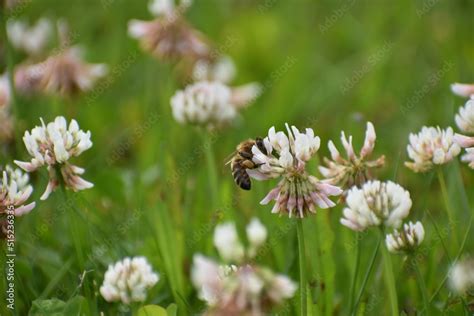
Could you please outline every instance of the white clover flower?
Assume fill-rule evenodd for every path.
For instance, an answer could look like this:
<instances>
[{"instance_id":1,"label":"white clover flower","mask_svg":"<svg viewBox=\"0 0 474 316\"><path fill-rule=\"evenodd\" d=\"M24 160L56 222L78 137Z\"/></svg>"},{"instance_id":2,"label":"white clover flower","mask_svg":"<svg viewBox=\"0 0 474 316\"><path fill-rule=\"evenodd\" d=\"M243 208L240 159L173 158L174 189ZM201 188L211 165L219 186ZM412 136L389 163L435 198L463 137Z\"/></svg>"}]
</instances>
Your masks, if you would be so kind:
<instances>
[{"instance_id":1,"label":"white clover flower","mask_svg":"<svg viewBox=\"0 0 474 316\"><path fill-rule=\"evenodd\" d=\"M97 80L105 76L108 70L106 64L89 64L84 62L82 56L82 50L78 47L72 47L51 56L41 63L25 66L22 70L21 79L18 79L21 90L37 89L49 94L58 94L62 96L71 96L81 92L86 92L92 89Z\"/></svg>"},{"instance_id":2,"label":"white clover flower","mask_svg":"<svg viewBox=\"0 0 474 316\"><path fill-rule=\"evenodd\" d=\"M474 134L474 98L472 98L466 102L465 106L461 107L455 117L455 119L456 123L460 130L466 133Z\"/></svg>"},{"instance_id":3,"label":"white clover flower","mask_svg":"<svg viewBox=\"0 0 474 316\"><path fill-rule=\"evenodd\" d=\"M40 199L45 200L49 195L53 191L59 186L61 179L58 178L58 170L60 171L62 180L67 188L77 191L93 187L92 183L86 181L79 176L84 173L84 169L72 165L68 162L70 158L79 156L82 153L92 147L91 136L90 131L85 132L80 129L78 123L73 119L68 126L65 117L59 116L52 122L45 125L41 118L42 125L34 128L31 132L26 131L23 140L27 150L32 158L30 162L15 161L16 164L27 172L32 172L43 166L47 166L49 174L49 182L46 190Z\"/></svg>"},{"instance_id":4,"label":"white clover flower","mask_svg":"<svg viewBox=\"0 0 474 316\"><path fill-rule=\"evenodd\" d=\"M446 164L459 154L461 150L460 146L454 141L454 133L451 126L444 130L442 130L438 127L425 127L417 134L410 134L409 139L410 143L407 147L408 156L414 161L405 162L405 166L416 172L425 172L431 169L435 165L439 165Z\"/></svg>"},{"instance_id":5,"label":"white clover flower","mask_svg":"<svg viewBox=\"0 0 474 316\"><path fill-rule=\"evenodd\" d=\"M467 84L455 83L451 85L451 88L452 92L460 96L465 97L469 97L474 96L474 84Z\"/></svg>"},{"instance_id":6,"label":"white clover flower","mask_svg":"<svg viewBox=\"0 0 474 316\"><path fill-rule=\"evenodd\" d=\"M303 134L294 126L290 127L286 124L288 135L280 131L276 132L274 127L270 128L268 135L263 141L263 149L256 145L252 146L253 161L258 167L254 169L246 169L247 173L253 178L260 180L282 177L277 187L270 191L260 203L265 205L274 199L276 202L271 213L288 214L290 218L294 215L301 218L311 213L316 213L316 207L325 208L333 207L335 203L329 199L329 196L337 196L343 192L340 188L319 180L315 177L308 174L305 169L306 164L320 148L320 138L314 135L314 131L308 127Z\"/></svg>"},{"instance_id":7,"label":"white clover flower","mask_svg":"<svg viewBox=\"0 0 474 316\"><path fill-rule=\"evenodd\" d=\"M473 169L474 169L474 137L471 137L459 134L455 134L454 139L454 140L460 147L465 148L466 148L466 152L461 158L462 161L468 163L469 167Z\"/></svg>"},{"instance_id":8,"label":"white clover flower","mask_svg":"<svg viewBox=\"0 0 474 316\"><path fill-rule=\"evenodd\" d=\"M236 68L234 63L232 59L228 56L221 56L216 61L212 62L206 59L198 60L195 64L193 68L193 79L196 81L215 81L220 82L225 84L229 84L234 78L236 74Z\"/></svg>"},{"instance_id":9,"label":"white clover flower","mask_svg":"<svg viewBox=\"0 0 474 316\"><path fill-rule=\"evenodd\" d=\"M206 315L263 315L270 310L272 306L280 304L286 299L292 298L296 290L296 284L285 276L276 274L269 270L255 265L229 266L221 266L216 262L199 254L194 256L191 274L191 279L193 284L198 291L198 296L207 303L208 309Z\"/></svg>"},{"instance_id":10,"label":"white clover flower","mask_svg":"<svg viewBox=\"0 0 474 316\"><path fill-rule=\"evenodd\" d=\"M370 169L382 167L385 162L385 157L381 156L376 160L370 160L366 159L373 153L376 137L374 126L371 122L367 122L367 126L364 144L360 151L359 156L356 155L352 144L352 135L347 140L345 133L341 131L341 141L345 150L347 159L343 158L332 141L327 142L331 155L331 159L323 158L326 166L319 166L320 173L326 178L325 182L347 189L355 185L359 186L371 179Z\"/></svg>"},{"instance_id":11,"label":"white clover flower","mask_svg":"<svg viewBox=\"0 0 474 316\"><path fill-rule=\"evenodd\" d=\"M474 259L468 258L463 260L457 261L451 268L449 272L449 279L450 287L456 292L460 295L464 295L468 290L474 289Z\"/></svg>"},{"instance_id":12,"label":"white clover flower","mask_svg":"<svg viewBox=\"0 0 474 316\"><path fill-rule=\"evenodd\" d=\"M249 241L251 246L255 248L259 247L263 244L264 244L267 238L268 234L267 230L265 227L258 218L253 218L246 228L247 238Z\"/></svg>"},{"instance_id":13,"label":"white clover flower","mask_svg":"<svg viewBox=\"0 0 474 316\"><path fill-rule=\"evenodd\" d=\"M129 304L133 302L142 302L146 300L147 290L153 287L159 280L159 275L152 270L152 268L145 257L136 257L132 258L126 258L117 262L113 265L109 265L104 277L104 281L99 291L107 302L120 301L125 304Z\"/></svg>"},{"instance_id":14,"label":"white clover flower","mask_svg":"<svg viewBox=\"0 0 474 316\"><path fill-rule=\"evenodd\" d=\"M185 123L209 126L220 126L230 122L238 116L237 110L244 105L235 101L235 92L227 86L218 82L201 81L188 86L183 90L178 90L171 99L171 105L174 118L180 123Z\"/></svg>"},{"instance_id":15,"label":"white clover flower","mask_svg":"<svg viewBox=\"0 0 474 316\"><path fill-rule=\"evenodd\" d=\"M227 262L240 262L244 258L245 252L244 248L239 239L236 228L234 223L227 222L216 226L214 233L214 244L218 251L222 259Z\"/></svg>"},{"instance_id":16,"label":"white clover flower","mask_svg":"<svg viewBox=\"0 0 474 316\"><path fill-rule=\"evenodd\" d=\"M32 187L29 183L29 178L28 174L24 173L19 169L14 169L8 165L7 165L3 171L0 180L0 214L5 214L10 206L14 206L14 216L20 216L28 213L36 206L35 202L30 203L25 205L25 203L31 195L33 191Z\"/></svg>"},{"instance_id":17,"label":"white clover flower","mask_svg":"<svg viewBox=\"0 0 474 316\"><path fill-rule=\"evenodd\" d=\"M394 253L403 252L410 252L416 249L421 243L424 239L425 232L422 224L419 221L414 224L410 222L403 225L403 229L399 231L395 230L392 234L387 234L385 240L387 248L390 252Z\"/></svg>"},{"instance_id":18,"label":"white clover flower","mask_svg":"<svg viewBox=\"0 0 474 316\"><path fill-rule=\"evenodd\" d=\"M362 186L362 188L354 187L348 191L346 199L347 206L343 211L344 217L339 221L345 226L355 231L362 231L372 226L384 225L390 227L398 228L401 224L403 219L408 216L412 203L409 192L399 185L393 182L369 181Z\"/></svg>"},{"instance_id":19,"label":"white clover flower","mask_svg":"<svg viewBox=\"0 0 474 316\"><path fill-rule=\"evenodd\" d=\"M45 18L41 18L33 26L28 26L26 21L9 19L7 25L7 34L10 41L15 48L23 51L30 55L37 55L43 51L48 42L51 37L53 29L51 21Z\"/></svg>"}]
</instances>

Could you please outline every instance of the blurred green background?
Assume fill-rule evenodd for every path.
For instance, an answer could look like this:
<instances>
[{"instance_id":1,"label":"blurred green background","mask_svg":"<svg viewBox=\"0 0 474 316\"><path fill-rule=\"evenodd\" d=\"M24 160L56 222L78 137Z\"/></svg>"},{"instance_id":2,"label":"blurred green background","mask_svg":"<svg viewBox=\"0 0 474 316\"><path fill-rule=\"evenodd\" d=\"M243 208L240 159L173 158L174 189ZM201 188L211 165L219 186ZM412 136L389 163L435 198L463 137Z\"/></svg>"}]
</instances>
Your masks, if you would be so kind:
<instances>
[{"instance_id":1,"label":"blurred green background","mask_svg":"<svg viewBox=\"0 0 474 316\"><path fill-rule=\"evenodd\" d=\"M233 219L242 231L252 216L260 217L270 231L270 249L258 261L298 281L296 237L292 221L270 214L271 206L262 206L258 203L276 183L254 183L252 192L242 192L235 186L225 160L241 140L265 134L271 125L283 130L285 121L301 128L312 127L321 138L320 158L328 155L327 141L333 139L338 147L341 129L353 135L357 149L362 145L366 121L373 122L378 133L374 157L386 154L386 166L377 173L378 179L395 180L410 191L414 203L410 219L423 221L427 233L425 250L420 260L429 293L435 292L447 274L449 261L436 234L428 209L440 229L448 231L445 241L452 257L458 254L460 244L450 243L452 233L462 240L470 223L474 198L474 172L456 160L444 168L457 222L449 226L437 181L433 174L414 174L403 166L409 133L419 131L423 125L454 126L454 113L466 101L451 94L449 85L454 82L474 82L474 3L468 0L368 1L196 0L186 15L190 23L210 38L220 52L233 57L238 71L236 85L256 80L264 85L264 92L233 126L214 133L211 138L219 181L218 208L211 204L205 155L210 149L197 129L174 122L168 100L181 85L175 65L158 61L140 50L137 42L127 36L127 21L134 18L151 20L146 1L102 0L36 0L27 3L17 17L34 21L41 17L66 19L77 43L83 46L88 62L108 63L111 72L92 92L73 100L63 100L46 97L20 98L16 130L18 137L38 124L40 116L47 122L60 115L76 119L83 130L91 130L94 146L74 161L86 168L85 178L95 184L95 188L74 195L75 211L65 207L59 191L37 206L31 214L17 220L17 315L26 315L34 300L56 297L65 301L76 295L85 296L88 303L86 315L115 315L126 311L118 304L108 304L97 294L107 265L125 256L145 255L161 275L161 281L149 294L147 302L164 306L176 301L183 315L197 314L204 309L189 281L189 271L193 253L199 253L217 258L212 242L213 227L219 222ZM347 315L349 284L354 265L356 234L339 224L342 205L307 219L305 225L311 294L317 315ZM413 272L407 269L402 256L393 256L400 307L409 314L422 303ZM367 315L388 314L387 298L381 278L381 265L378 261L363 300ZM362 268L364 272L377 237L375 230L359 236L362 247ZM438 307L448 302L448 314L457 315L462 311L461 305L449 299L449 289L443 285L435 301ZM28 159L23 144L18 143L0 156L2 164ZM80 269L73 246L72 229L80 236L86 261L86 274ZM45 172L33 173L34 197L38 201L47 181ZM470 233L462 253L473 253L474 241ZM297 312L298 301L296 297L282 314ZM2 302L0 314L8 314Z\"/></svg>"}]
</instances>

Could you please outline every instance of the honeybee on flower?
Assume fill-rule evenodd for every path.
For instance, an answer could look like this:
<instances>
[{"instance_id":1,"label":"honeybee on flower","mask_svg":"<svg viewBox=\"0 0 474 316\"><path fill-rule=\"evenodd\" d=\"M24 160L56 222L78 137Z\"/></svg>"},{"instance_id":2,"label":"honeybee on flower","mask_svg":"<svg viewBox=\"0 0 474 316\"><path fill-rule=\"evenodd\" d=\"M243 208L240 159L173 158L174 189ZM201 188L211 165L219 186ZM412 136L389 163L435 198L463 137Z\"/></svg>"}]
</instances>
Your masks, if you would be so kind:
<instances>
[{"instance_id":1,"label":"honeybee on flower","mask_svg":"<svg viewBox=\"0 0 474 316\"><path fill-rule=\"evenodd\" d=\"M245 168L245 172L251 177L257 180L266 180L276 178L282 178L276 187L260 202L265 205L274 199L275 203L271 213L286 214L302 218L312 213L316 213L316 208L328 208L336 205L328 196L339 196L343 191L338 187L320 180L314 176L308 174L305 168L306 164L316 153L320 146L320 138L314 135L314 131L308 127L303 134L294 126L286 124L287 134L281 131L277 132L274 127L269 129L268 136L252 145L251 154L242 152L237 153L253 163L252 168Z\"/></svg>"}]
</instances>

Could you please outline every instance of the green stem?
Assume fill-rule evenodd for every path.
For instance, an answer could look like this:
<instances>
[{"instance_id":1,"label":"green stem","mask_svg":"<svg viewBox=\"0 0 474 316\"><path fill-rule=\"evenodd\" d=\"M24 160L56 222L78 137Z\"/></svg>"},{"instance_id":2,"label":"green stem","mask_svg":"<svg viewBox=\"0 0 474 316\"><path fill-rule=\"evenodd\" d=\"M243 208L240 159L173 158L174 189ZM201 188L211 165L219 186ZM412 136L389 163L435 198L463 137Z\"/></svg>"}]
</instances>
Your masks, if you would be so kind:
<instances>
[{"instance_id":1,"label":"green stem","mask_svg":"<svg viewBox=\"0 0 474 316\"><path fill-rule=\"evenodd\" d=\"M306 267L305 245L304 242L303 219L297 219L297 231L298 245L299 261L300 283L300 296L301 314L299 315L306 316L307 314L307 297L306 288L307 286Z\"/></svg>"},{"instance_id":2,"label":"green stem","mask_svg":"<svg viewBox=\"0 0 474 316\"><path fill-rule=\"evenodd\" d=\"M450 201L446 184L443 172L444 171L440 168L437 169L437 174L442 193L449 221L449 226L452 227L454 226L454 213L450 203ZM459 245L458 244L457 236L453 230L452 232L455 246Z\"/></svg>"},{"instance_id":3,"label":"green stem","mask_svg":"<svg viewBox=\"0 0 474 316\"><path fill-rule=\"evenodd\" d=\"M357 298L356 302L350 314L355 315L357 311L358 306L360 302L369 278L372 272L380 246L382 239L383 238L379 238L379 239L373 253L370 263L363 280Z\"/></svg>"},{"instance_id":4,"label":"green stem","mask_svg":"<svg viewBox=\"0 0 474 316\"><path fill-rule=\"evenodd\" d=\"M386 285L390 300L391 312L393 316L399 316L398 302L397 293L395 284L395 280L391 258L390 254L385 246L382 246L383 261L384 269L384 276ZM382 228L380 232L381 235L382 240L385 236Z\"/></svg>"},{"instance_id":5,"label":"green stem","mask_svg":"<svg viewBox=\"0 0 474 316\"><path fill-rule=\"evenodd\" d=\"M357 245L356 252L355 267L350 290L350 299L349 308L351 312L354 303L355 295L355 289L357 281L358 273L359 273L360 261L361 244L359 240L359 238L360 234L358 232L356 235L356 241Z\"/></svg>"},{"instance_id":6,"label":"green stem","mask_svg":"<svg viewBox=\"0 0 474 316\"><path fill-rule=\"evenodd\" d=\"M213 211L215 211L218 207L219 202L218 197L218 179L216 169L216 164L213 149L213 143L214 141L211 133L207 131L204 131L203 142L204 149L206 160L208 172L209 189L210 189L212 204Z\"/></svg>"},{"instance_id":7,"label":"green stem","mask_svg":"<svg viewBox=\"0 0 474 316\"><path fill-rule=\"evenodd\" d=\"M422 313L422 315L424 310L425 315L430 315L430 305L428 297L426 285L423 277L419 268L419 266L416 257L413 256L411 260L412 260L412 264L415 271L415 272L420 290L422 297L424 306Z\"/></svg>"}]
</instances>

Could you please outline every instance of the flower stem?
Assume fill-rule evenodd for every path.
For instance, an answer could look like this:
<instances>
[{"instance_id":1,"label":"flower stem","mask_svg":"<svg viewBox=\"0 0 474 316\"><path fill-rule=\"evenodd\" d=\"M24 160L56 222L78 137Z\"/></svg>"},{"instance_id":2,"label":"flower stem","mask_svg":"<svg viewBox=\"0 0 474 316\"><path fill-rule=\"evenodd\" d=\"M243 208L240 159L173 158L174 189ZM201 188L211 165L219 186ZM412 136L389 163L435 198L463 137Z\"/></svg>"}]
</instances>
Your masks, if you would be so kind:
<instances>
[{"instance_id":1,"label":"flower stem","mask_svg":"<svg viewBox=\"0 0 474 316\"><path fill-rule=\"evenodd\" d=\"M204 146L204 151L207 165L209 181L209 186L211 195L212 207L214 211L218 208L218 179L216 170L216 166L213 148L213 142L214 142L212 133L208 132L209 131L204 131L203 142L202 146Z\"/></svg>"},{"instance_id":2,"label":"flower stem","mask_svg":"<svg viewBox=\"0 0 474 316\"><path fill-rule=\"evenodd\" d=\"M387 289L389 295L391 310L392 315L399 316L397 292L395 285L395 280L391 258L390 254L386 247L382 246L383 261L384 267L384 276ZM381 239L385 238L384 237L384 233L382 228L380 232L381 234Z\"/></svg>"},{"instance_id":3,"label":"flower stem","mask_svg":"<svg viewBox=\"0 0 474 316\"><path fill-rule=\"evenodd\" d=\"M305 316L307 315L307 295L306 291L307 289L306 264L305 246L304 242L303 219L299 218L297 221L297 227L298 249L299 256L300 288L300 299L301 311L300 315Z\"/></svg>"},{"instance_id":4,"label":"flower stem","mask_svg":"<svg viewBox=\"0 0 474 316\"><path fill-rule=\"evenodd\" d=\"M450 203L446 184L443 172L441 168L437 168L437 174L442 193L449 221L450 226L454 225L454 213ZM454 243L457 247L458 241L455 233L453 232Z\"/></svg>"},{"instance_id":5,"label":"flower stem","mask_svg":"<svg viewBox=\"0 0 474 316\"><path fill-rule=\"evenodd\" d=\"M382 239L383 238L379 238L379 239L373 253L370 263L363 280L355 304L351 311L350 315L354 315L357 313L357 309L363 294L369 278L373 269L380 246Z\"/></svg>"},{"instance_id":6,"label":"flower stem","mask_svg":"<svg viewBox=\"0 0 474 316\"><path fill-rule=\"evenodd\" d=\"M430 315L430 306L428 298L427 290L425 282L420 270L419 267L416 257L412 256L412 264L415 271L418 282L422 296L424 306L423 310L426 315ZM420 313L423 314L423 313L424 312Z\"/></svg>"},{"instance_id":7,"label":"flower stem","mask_svg":"<svg viewBox=\"0 0 474 316\"><path fill-rule=\"evenodd\" d=\"M349 308L351 311L354 303L355 295L355 289L357 281L358 273L359 273L360 261L360 257L361 245L359 239L359 233L357 233L355 239L356 237L356 244L357 242L356 249L355 268L351 284L350 293L350 299Z\"/></svg>"}]
</instances>

